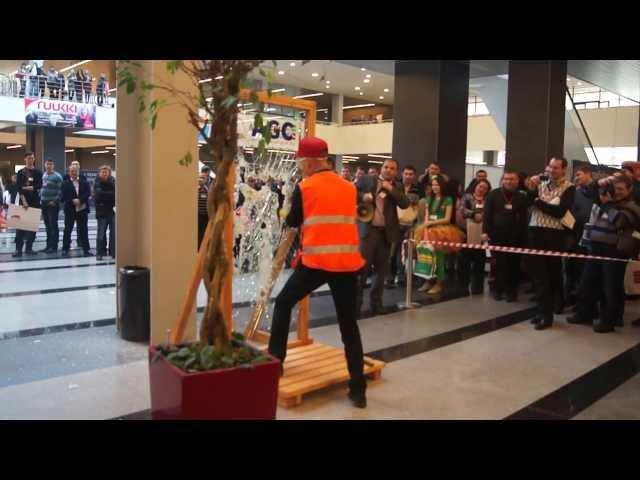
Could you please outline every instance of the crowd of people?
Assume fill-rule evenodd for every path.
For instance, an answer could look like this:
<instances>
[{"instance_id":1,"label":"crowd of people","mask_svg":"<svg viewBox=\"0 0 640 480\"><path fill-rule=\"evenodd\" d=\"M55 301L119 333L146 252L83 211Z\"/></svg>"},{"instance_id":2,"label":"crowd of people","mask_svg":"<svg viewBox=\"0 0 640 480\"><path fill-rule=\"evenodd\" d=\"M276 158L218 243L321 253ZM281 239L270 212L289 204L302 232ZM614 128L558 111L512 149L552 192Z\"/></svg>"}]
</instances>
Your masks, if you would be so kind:
<instances>
[{"instance_id":1,"label":"crowd of people","mask_svg":"<svg viewBox=\"0 0 640 480\"><path fill-rule=\"evenodd\" d=\"M39 63L33 61L21 63L15 76L18 83L18 97L29 97L44 98L47 92L50 99L64 100L81 103L95 103L101 107L106 102L109 106L109 85L106 75L102 72L96 80L88 70L76 69L69 70L66 75L50 67L47 72Z\"/></svg>"},{"instance_id":2,"label":"crowd of people","mask_svg":"<svg viewBox=\"0 0 640 480\"><path fill-rule=\"evenodd\" d=\"M100 166L98 177L92 185L81 172L79 162L73 161L64 175L55 171L53 159L46 159L44 172L35 167L35 155L31 152L26 152L24 156L25 165L6 187L3 196L3 207L7 210L10 204L41 209L46 232L46 246L40 253L52 254L57 253L60 246L60 235L58 221L60 209L64 211L64 226L61 253L63 257L69 256L72 232L75 226L77 245L82 248L85 256L93 256L88 238L88 221L90 210L89 198L93 198L98 227L97 238L97 259L102 260L106 255L115 258L115 180L109 165ZM39 254L33 248L37 233L32 231L17 229L15 239L16 251L11 255L15 258Z\"/></svg>"},{"instance_id":3,"label":"crowd of people","mask_svg":"<svg viewBox=\"0 0 640 480\"><path fill-rule=\"evenodd\" d=\"M447 240L477 245L492 245L602 256L623 260L639 258L640 249L640 164L626 161L621 170L596 181L589 165L576 167L573 182L567 176L568 161L561 157L552 157L541 174L533 176L505 168L497 188L492 188L486 170L479 170L465 190L457 179L451 179L432 163L418 179L416 167L406 166L399 173L397 161L390 159L385 161L380 171L358 167L354 175L348 166L343 167L341 177L357 186L359 204L373 206L374 215L369 218L360 217L361 251L367 263L360 282L360 293L367 277L376 274L370 294L370 306L373 313L383 312L383 282L387 289L405 285L405 267L401 259L401 247L404 240ZM537 330L549 329L558 313L569 312L568 322L590 324L597 333L609 332L623 325L626 262L498 252L475 248L456 249L435 246L435 273L418 289L431 295L441 295L447 286L464 287L473 295L484 294L486 262L490 263L489 287L494 301L517 301L519 287L531 283L529 290L539 308L539 314L531 321ZM357 304L359 309L363 301L359 296Z\"/></svg>"}]
</instances>

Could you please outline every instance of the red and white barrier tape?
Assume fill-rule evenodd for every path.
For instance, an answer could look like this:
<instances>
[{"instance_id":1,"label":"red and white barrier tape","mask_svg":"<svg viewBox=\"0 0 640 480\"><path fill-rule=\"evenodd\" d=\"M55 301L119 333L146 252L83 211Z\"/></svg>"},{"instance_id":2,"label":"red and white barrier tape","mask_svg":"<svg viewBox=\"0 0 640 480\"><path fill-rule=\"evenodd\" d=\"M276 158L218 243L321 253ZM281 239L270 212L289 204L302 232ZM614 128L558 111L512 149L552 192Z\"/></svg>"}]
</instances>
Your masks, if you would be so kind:
<instances>
[{"instance_id":1,"label":"red and white barrier tape","mask_svg":"<svg viewBox=\"0 0 640 480\"><path fill-rule=\"evenodd\" d=\"M492 245L484 244L474 244L460 243L441 241L423 241L418 243L430 244L434 246L439 246L466 249L479 249L500 252L530 255L549 256L569 258L575 258L595 260L624 262L626 263L635 262L639 260L637 260L598 256L556 251L548 251L524 248Z\"/></svg>"}]
</instances>

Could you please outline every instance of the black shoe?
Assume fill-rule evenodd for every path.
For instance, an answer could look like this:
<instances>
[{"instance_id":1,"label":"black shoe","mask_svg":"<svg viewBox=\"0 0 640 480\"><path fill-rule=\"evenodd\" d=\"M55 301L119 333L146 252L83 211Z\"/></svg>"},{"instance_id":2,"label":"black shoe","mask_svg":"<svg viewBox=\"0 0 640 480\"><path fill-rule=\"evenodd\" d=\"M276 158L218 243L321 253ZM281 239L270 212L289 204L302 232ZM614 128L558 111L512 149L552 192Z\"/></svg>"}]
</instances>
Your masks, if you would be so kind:
<instances>
[{"instance_id":1,"label":"black shoe","mask_svg":"<svg viewBox=\"0 0 640 480\"><path fill-rule=\"evenodd\" d=\"M559 315L563 314L564 310L564 305L558 305L554 310L554 314Z\"/></svg>"},{"instance_id":2,"label":"black shoe","mask_svg":"<svg viewBox=\"0 0 640 480\"><path fill-rule=\"evenodd\" d=\"M624 325L624 320L621 318L614 322L614 326L617 327L623 327Z\"/></svg>"},{"instance_id":3,"label":"black shoe","mask_svg":"<svg viewBox=\"0 0 640 480\"><path fill-rule=\"evenodd\" d=\"M517 294L513 293L509 293L511 294L507 294L506 298L506 302L508 303L512 303L516 301L517 301Z\"/></svg>"},{"instance_id":4,"label":"black shoe","mask_svg":"<svg viewBox=\"0 0 640 480\"><path fill-rule=\"evenodd\" d=\"M103 260L103 256L102 255L98 255L96 258L97 261L101 261Z\"/></svg>"},{"instance_id":5,"label":"black shoe","mask_svg":"<svg viewBox=\"0 0 640 480\"><path fill-rule=\"evenodd\" d=\"M493 296L494 300L499 301L503 300L503 294L500 292L494 292L492 296Z\"/></svg>"},{"instance_id":6,"label":"black shoe","mask_svg":"<svg viewBox=\"0 0 640 480\"><path fill-rule=\"evenodd\" d=\"M537 330L543 330L552 326L553 321L547 321L543 320L537 323L536 323L534 328Z\"/></svg>"},{"instance_id":7,"label":"black shoe","mask_svg":"<svg viewBox=\"0 0 640 480\"><path fill-rule=\"evenodd\" d=\"M30 250L26 250L25 253L27 255L37 255L38 253L34 251L31 248Z\"/></svg>"},{"instance_id":8,"label":"black shoe","mask_svg":"<svg viewBox=\"0 0 640 480\"><path fill-rule=\"evenodd\" d=\"M50 250L48 246L47 248L37 251L40 253L50 253L49 250Z\"/></svg>"},{"instance_id":9,"label":"black shoe","mask_svg":"<svg viewBox=\"0 0 640 480\"><path fill-rule=\"evenodd\" d=\"M84 253L84 257L93 257L94 255L93 253L89 251L85 251Z\"/></svg>"},{"instance_id":10,"label":"black shoe","mask_svg":"<svg viewBox=\"0 0 640 480\"><path fill-rule=\"evenodd\" d=\"M542 321L542 317L538 316L536 316L530 320L530 323L534 325L535 325L541 322Z\"/></svg>"},{"instance_id":11,"label":"black shoe","mask_svg":"<svg viewBox=\"0 0 640 480\"><path fill-rule=\"evenodd\" d=\"M606 333L615 331L615 327L612 325L607 323L599 322L595 324L592 326L594 332L599 333Z\"/></svg>"},{"instance_id":12,"label":"black shoe","mask_svg":"<svg viewBox=\"0 0 640 480\"><path fill-rule=\"evenodd\" d=\"M13 259L14 258L18 258L23 256L21 255L23 255L21 251L17 251L12 254Z\"/></svg>"},{"instance_id":13,"label":"black shoe","mask_svg":"<svg viewBox=\"0 0 640 480\"><path fill-rule=\"evenodd\" d=\"M578 315L572 315L574 316L567 317L567 323L572 324L586 324L591 323L586 321L585 321L577 316Z\"/></svg>"},{"instance_id":14,"label":"black shoe","mask_svg":"<svg viewBox=\"0 0 640 480\"><path fill-rule=\"evenodd\" d=\"M482 295L484 292L484 290L482 289L472 289L471 292L472 295Z\"/></svg>"},{"instance_id":15,"label":"black shoe","mask_svg":"<svg viewBox=\"0 0 640 480\"><path fill-rule=\"evenodd\" d=\"M362 393L358 394L351 391L349 391L348 396L351 401L356 408L366 408L367 404L366 397L364 393Z\"/></svg>"},{"instance_id":16,"label":"black shoe","mask_svg":"<svg viewBox=\"0 0 640 480\"><path fill-rule=\"evenodd\" d=\"M387 313L387 311L385 307L381 305L372 305L371 308L371 312L372 316L382 315L386 313Z\"/></svg>"},{"instance_id":17,"label":"black shoe","mask_svg":"<svg viewBox=\"0 0 640 480\"><path fill-rule=\"evenodd\" d=\"M62 252L62 256L64 257L68 257L69 255L69 251L67 250L63 250Z\"/></svg>"}]
</instances>

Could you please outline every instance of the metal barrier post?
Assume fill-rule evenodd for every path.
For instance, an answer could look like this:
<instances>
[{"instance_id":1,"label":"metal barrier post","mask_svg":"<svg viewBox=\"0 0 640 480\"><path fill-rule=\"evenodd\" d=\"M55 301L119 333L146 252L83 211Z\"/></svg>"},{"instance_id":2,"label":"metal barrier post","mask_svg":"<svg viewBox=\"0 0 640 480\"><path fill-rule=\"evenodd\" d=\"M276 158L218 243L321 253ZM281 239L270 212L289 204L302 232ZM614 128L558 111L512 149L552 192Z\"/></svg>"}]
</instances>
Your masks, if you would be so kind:
<instances>
[{"instance_id":1,"label":"metal barrier post","mask_svg":"<svg viewBox=\"0 0 640 480\"><path fill-rule=\"evenodd\" d=\"M415 241L412 239L407 239L403 241L402 248L406 248L405 274L406 272L406 290L405 301L398 304L398 309L414 309L421 305L412 301L412 296L413 264L413 252Z\"/></svg>"}]
</instances>

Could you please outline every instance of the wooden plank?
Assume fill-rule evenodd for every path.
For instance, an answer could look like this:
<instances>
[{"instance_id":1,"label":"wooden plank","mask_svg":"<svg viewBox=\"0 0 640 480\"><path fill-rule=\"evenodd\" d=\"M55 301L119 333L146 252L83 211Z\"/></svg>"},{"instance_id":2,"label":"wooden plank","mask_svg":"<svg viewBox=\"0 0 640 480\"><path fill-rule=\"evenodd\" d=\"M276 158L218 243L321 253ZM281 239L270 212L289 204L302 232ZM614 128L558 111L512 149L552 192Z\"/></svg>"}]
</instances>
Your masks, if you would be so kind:
<instances>
[{"instance_id":1,"label":"wooden plank","mask_svg":"<svg viewBox=\"0 0 640 480\"><path fill-rule=\"evenodd\" d=\"M334 384L343 382L349 380L349 374L345 365L340 369L327 372L322 375L319 375L305 381L301 381L294 384L282 387L281 391L285 396L298 395L321 389Z\"/></svg>"},{"instance_id":2,"label":"wooden plank","mask_svg":"<svg viewBox=\"0 0 640 480\"><path fill-rule=\"evenodd\" d=\"M312 344L307 346L299 347L291 351L287 356L285 360L285 368L289 362L301 359L306 357L313 356L318 353L323 352L332 351L333 348L325 345L319 344Z\"/></svg>"},{"instance_id":3,"label":"wooden plank","mask_svg":"<svg viewBox=\"0 0 640 480\"><path fill-rule=\"evenodd\" d=\"M285 363L285 376L295 373L300 367L305 366L311 365L312 366L318 362L322 362L328 359L334 359L334 361L339 361L344 360L344 356L338 352L326 352L321 355L312 357L308 357L300 359L291 364Z\"/></svg>"},{"instance_id":4,"label":"wooden plank","mask_svg":"<svg viewBox=\"0 0 640 480\"><path fill-rule=\"evenodd\" d=\"M299 302L299 308L297 326L297 332L298 338L302 341L308 341L309 337L309 328L310 306L310 297L308 296Z\"/></svg>"},{"instance_id":5,"label":"wooden plank","mask_svg":"<svg viewBox=\"0 0 640 480\"><path fill-rule=\"evenodd\" d=\"M296 371L290 371L283 376L280 380L280 387L288 386L299 381L309 379L321 373L324 373L332 370L328 367L334 367L334 369L344 368L346 364L343 359L336 357L332 357L310 364L300 366Z\"/></svg>"}]
</instances>

